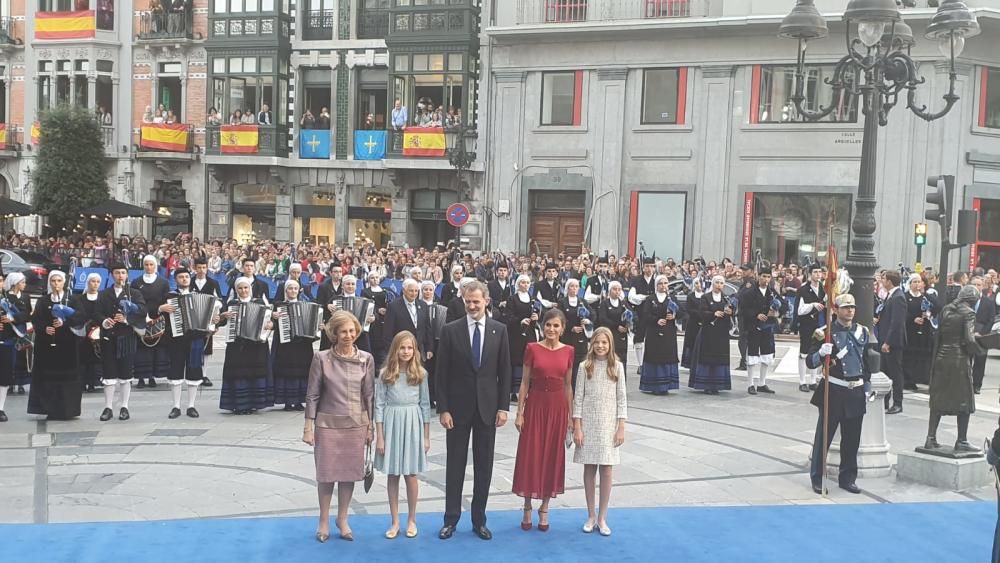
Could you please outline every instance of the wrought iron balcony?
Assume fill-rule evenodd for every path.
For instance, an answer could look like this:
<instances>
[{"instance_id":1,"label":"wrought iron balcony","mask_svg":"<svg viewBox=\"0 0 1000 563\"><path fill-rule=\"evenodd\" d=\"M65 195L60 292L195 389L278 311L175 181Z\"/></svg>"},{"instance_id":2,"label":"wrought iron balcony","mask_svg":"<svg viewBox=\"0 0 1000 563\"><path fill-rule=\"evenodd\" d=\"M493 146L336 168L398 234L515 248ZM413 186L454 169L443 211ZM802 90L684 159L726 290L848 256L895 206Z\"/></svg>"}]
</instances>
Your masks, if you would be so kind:
<instances>
[{"instance_id":1,"label":"wrought iron balcony","mask_svg":"<svg viewBox=\"0 0 1000 563\"><path fill-rule=\"evenodd\" d=\"M0 17L0 49L23 44L22 39L17 35L16 24L15 20L11 17Z\"/></svg>"},{"instance_id":2,"label":"wrought iron balcony","mask_svg":"<svg viewBox=\"0 0 1000 563\"><path fill-rule=\"evenodd\" d=\"M302 28L302 38L305 40L332 40L335 23L335 13L331 10L316 10L304 12L304 24Z\"/></svg>"},{"instance_id":3,"label":"wrought iron balcony","mask_svg":"<svg viewBox=\"0 0 1000 563\"><path fill-rule=\"evenodd\" d=\"M359 39L384 39L389 31L390 14L388 7L388 2L385 2L385 6L376 8L370 7L366 7L363 2L359 4L358 17L358 27L357 34Z\"/></svg>"},{"instance_id":4,"label":"wrought iron balcony","mask_svg":"<svg viewBox=\"0 0 1000 563\"><path fill-rule=\"evenodd\" d=\"M147 13L141 14L138 36L138 40L162 40L193 39L193 13L190 9L179 12L171 12L167 13L161 12Z\"/></svg>"},{"instance_id":5,"label":"wrought iron balcony","mask_svg":"<svg viewBox=\"0 0 1000 563\"><path fill-rule=\"evenodd\" d=\"M240 152L229 151L222 146L221 130L226 126L210 126L206 128L205 155L217 155L239 157L244 158L248 156L270 156L287 157L289 153L288 146L289 131L286 125L257 125L258 142L255 150L251 150Z\"/></svg>"}]
</instances>

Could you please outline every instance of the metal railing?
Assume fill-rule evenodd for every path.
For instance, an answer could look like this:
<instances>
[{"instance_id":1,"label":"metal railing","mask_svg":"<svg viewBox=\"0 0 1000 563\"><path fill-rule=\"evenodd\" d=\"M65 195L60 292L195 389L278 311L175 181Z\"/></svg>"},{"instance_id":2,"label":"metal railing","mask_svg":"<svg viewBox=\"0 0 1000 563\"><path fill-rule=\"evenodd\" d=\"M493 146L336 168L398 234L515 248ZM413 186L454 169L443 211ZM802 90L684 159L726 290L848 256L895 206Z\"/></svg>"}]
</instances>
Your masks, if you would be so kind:
<instances>
[{"instance_id":1,"label":"metal railing","mask_svg":"<svg viewBox=\"0 0 1000 563\"><path fill-rule=\"evenodd\" d=\"M257 152L253 155L264 156L288 156L288 138L289 134L287 125L258 125L258 139ZM205 148L205 155L229 155L221 152L220 126L209 125L206 129ZM247 156L247 154L234 154L231 156Z\"/></svg>"},{"instance_id":2,"label":"metal railing","mask_svg":"<svg viewBox=\"0 0 1000 563\"><path fill-rule=\"evenodd\" d=\"M303 24L302 31L304 40L332 40L335 21L335 15L333 10L315 10L304 12Z\"/></svg>"},{"instance_id":3,"label":"metal railing","mask_svg":"<svg viewBox=\"0 0 1000 563\"><path fill-rule=\"evenodd\" d=\"M18 140L17 125L10 123L5 124L3 141L0 145L0 150L5 151L13 151L18 149Z\"/></svg>"},{"instance_id":4,"label":"metal railing","mask_svg":"<svg viewBox=\"0 0 1000 563\"><path fill-rule=\"evenodd\" d=\"M357 34L359 39L380 39L385 38L389 31L390 14L387 8L365 8L363 4L360 4L358 14L358 29Z\"/></svg>"},{"instance_id":5,"label":"metal railing","mask_svg":"<svg viewBox=\"0 0 1000 563\"><path fill-rule=\"evenodd\" d=\"M172 39L193 39L193 13L190 9L178 12L154 12L141 14L138 37L141 40Z\"/></svg>"},{"instance_id":6,"label":"metal railing","mask_svg":"<svg viewBox=\"0 0 1000 563\"><path fill-rule=\"evenodd\" d=\"M712 0L517 0L514 21L498 22L502 25L508 24L519 25L551 24L593 22L608 22L634 20L654 20L668 18L703 17L709 15Z\"/></svg>"},{"instance_id":7,"label":"metal railing","mask_svg":"<svg viewBox=\"0 0 1000 563\"><path fill-rule=\"evenodd\" d=\"M16 34L16 21L11 17L0 17L0 44L9 45L17 45L22 43L21 39Z\"/></svg>"}]
</instances>

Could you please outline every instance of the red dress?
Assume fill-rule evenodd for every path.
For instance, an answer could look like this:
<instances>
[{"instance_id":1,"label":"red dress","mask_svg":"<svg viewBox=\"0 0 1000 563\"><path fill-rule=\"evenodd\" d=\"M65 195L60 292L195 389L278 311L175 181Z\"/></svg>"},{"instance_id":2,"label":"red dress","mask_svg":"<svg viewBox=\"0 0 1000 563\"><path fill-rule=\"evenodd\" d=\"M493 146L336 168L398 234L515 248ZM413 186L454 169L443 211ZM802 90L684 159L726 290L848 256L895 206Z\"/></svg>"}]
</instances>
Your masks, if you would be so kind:
<instances>
[{"instance_id":1,"label":"red dress","mask_svg":"<svg viewBox=\"0 0 1000 563\"><path fill-rule=\"evenodd\" d=\"M552 498L564 492L566 451L565 444L570 412L565 387L566 380L570 377L574 359L574 350L571 345L553 351L538 343L529 343L524 353L524 368L530 367L530 385L525 403L524 422L519 438L513 478L513 492L519 496L537 499Z\"/></svg>"}]
</instances>

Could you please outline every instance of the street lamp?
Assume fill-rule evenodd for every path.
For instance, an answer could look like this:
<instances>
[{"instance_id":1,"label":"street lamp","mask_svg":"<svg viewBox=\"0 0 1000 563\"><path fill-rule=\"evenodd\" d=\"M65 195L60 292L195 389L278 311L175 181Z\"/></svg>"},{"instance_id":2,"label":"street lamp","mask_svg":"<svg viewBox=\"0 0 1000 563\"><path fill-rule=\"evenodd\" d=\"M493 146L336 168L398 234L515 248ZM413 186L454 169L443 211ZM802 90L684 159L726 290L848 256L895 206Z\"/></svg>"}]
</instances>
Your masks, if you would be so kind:
<instances>
[{"instance_id":1,"label":"street lamp","mask_svg":"<svg viewBox=\"0 0 1000 563\"><path fill-rule=\"evenodd\" d=\"M844 14L847 53L836 65L832 76L824 81L833 88L833 103L828 107L817 106L817 110L809 110L805 103L805 59L808 41L828 36L827 22L816 8L813 0L797 0L796 7L783 19L778 36L798 41L795 91L791 99L801 117L811 121L820 120L831 114L844 96L861 100L864 123L858 192L851 227L850 247L845 262L855 282L852 291L858 304L856 320L871 327L873 311L873 278L879 266L874 250L876 163L879 127L887 124L887 115L905 93L906 108L927 122L939 119L948 113L959 99L955 92L956 81L955 60L962 50L966 39L981 32L976 19L962 0L943 0L927 28L925 38L937 41L942 54L949 59L949 90L943 97L945 105L939 112L931 113L916 101L916 89L926 81L917 74L916 64L910 56L910 48L914 43L912 30L902 19L895 0L851 0Z\"/></svg>"},{"instance_id":2,"label":"street lamp","mask_svg":"<svg viewBox=\"0 0 1000 563\"><path fill-rule=\"evenodd\" d=\"M467 135L467 129L463 123L447 129L448 150L447 151L449 162L456 170L456 185L460 187L461 176L463 172L469 170L476 157L476 153L472 151L474 139L474 136ZM469 188L471 193L471 184ZM469 194L465 194L467 198Z\"/></svg>"}]
</instances>

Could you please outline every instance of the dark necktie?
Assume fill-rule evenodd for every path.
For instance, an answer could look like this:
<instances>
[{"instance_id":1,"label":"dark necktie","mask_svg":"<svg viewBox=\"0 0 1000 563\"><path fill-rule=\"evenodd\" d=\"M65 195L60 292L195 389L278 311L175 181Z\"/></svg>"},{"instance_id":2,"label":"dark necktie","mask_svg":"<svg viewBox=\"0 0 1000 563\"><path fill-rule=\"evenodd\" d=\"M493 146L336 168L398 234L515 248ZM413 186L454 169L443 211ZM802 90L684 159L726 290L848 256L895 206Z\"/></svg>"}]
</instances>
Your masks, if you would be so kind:
<instances>
[{"instance_id":1,"label":"dark necktie","mask_svg":"<svg viewBox=\"0 0 1000 563\"><path fill-rule=\"evenodd\" d=\"M475 321L475 325L472 342L472 354L474 367L478 370L481 364L481 335L479 323Z\"/></svg>"}]
</instances>

